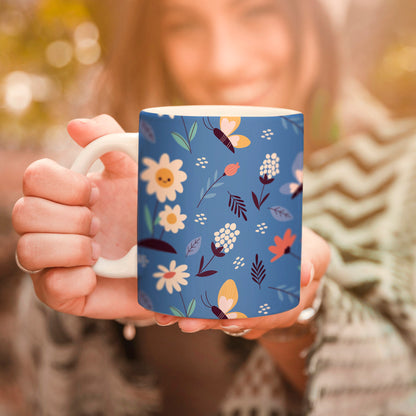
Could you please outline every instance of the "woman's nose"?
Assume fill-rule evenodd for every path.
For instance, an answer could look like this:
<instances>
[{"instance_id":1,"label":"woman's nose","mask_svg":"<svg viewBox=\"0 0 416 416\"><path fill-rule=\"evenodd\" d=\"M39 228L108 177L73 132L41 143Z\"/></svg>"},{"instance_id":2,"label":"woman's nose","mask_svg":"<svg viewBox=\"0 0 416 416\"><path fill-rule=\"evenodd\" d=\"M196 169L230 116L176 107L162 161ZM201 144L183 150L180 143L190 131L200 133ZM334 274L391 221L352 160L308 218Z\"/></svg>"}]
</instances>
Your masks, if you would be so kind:
<instances>
[{"instance_id":1,"label":"woman's nose","mask_svg":"<svg viewBox=\"0 0 416 416\"><path fill-rule=\"evenodd\" d=\"M227 25L224 21L222 24L218 24L213 28L211 32L208 46L209 50L207 55L207 69L211 71L211 75L217 77L219 81L230 82L234 78L241 75L245 71L249 58L249 54L243 37L238 35L238 31Z\"/></svg>"}]
</instances>

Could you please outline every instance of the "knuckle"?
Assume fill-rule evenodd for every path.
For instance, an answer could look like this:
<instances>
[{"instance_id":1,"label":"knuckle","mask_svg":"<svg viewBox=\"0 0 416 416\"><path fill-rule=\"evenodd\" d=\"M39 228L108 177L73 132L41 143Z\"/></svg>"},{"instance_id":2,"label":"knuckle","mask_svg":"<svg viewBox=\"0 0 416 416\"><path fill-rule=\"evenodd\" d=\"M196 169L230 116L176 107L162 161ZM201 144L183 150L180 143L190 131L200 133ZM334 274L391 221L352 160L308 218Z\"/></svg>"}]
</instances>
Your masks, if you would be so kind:
<instances>
[{"instance_id":1,"label":"knuckle","mask_svg":"<svg viewBox=\"0 0 416 416\"><path fill-rule=\"evenodd\" d=\"M77 238L73 246L73 257L75 262L80 265L88 265L92 264L92 239L84 236L79 236L81 237Z\"/></svg>"},{"instance_id":2,"label":"knuckle","mask_svg":"<svg viewBox=\"0 0 416 416\"><path fill-rule=\"evenodd\" d=\"M23 190L25 194L30 194L32 189L34 188L34 184L46 173L47 167L51 161L48 159L39 159L28 166L25 171L23 177Z\"/></svg>"},{"instance_id":3,"label":"knuckle","mask_svg":"<svg viewBox=\"0 0 416 416\"><path fill-rule=\"evenodd\" d=\"M91 227L92 216L92 212L86 207L80 207L77 220L77 228L84 234L89 234L90 229Z\"/></svg>"},{"instance_id":4,"label":"knuckle","mask_svg":"<svg viewBox=\"0 0 416 416\"><path fill-rule=\"evenodd\" d=\"M42 281L44 288L44 290L48 297L51 297L57 299L61 299L64 294L62 281L64 277L61 269L53 268L45 271Z\"/></svg>"},{"instance_id":5,"label":"knuckle","mask_svg":"<svg viewBox=\"0 0 416 416\"><path fill-rule=\"evenodd\" d=\"M17 233L22 234L24 231L23 220L25 216L25 201L23 197L22 196L15 204L12 211L12 223L14 228Z\"/></svg>"},{"instance_id":6,"label":"knuckle","mask_svg":"<svg viewBox=\"0 0 416 416\"><path fill-rule=\"evenodd\" d=\"M18 240L16 249L19 261L22 265L23 267L30 268L31 258L33 257L34 247L32 238L28 235L27 234L22 236Z\"/></svg>"},{"instance_id":7,"label":"knuckle","mask_svg":"<svg viewBox=\"0 0 416 416\"><path fill-rule=\"evenodd\" d=\"M90 198L91 190L91 185L89 181L85 176L78 174L77 173L74 177L73 183L71 187L72 195L71 199L77 202L81 205L87 204Z\"/></svg>"}]
</instances>

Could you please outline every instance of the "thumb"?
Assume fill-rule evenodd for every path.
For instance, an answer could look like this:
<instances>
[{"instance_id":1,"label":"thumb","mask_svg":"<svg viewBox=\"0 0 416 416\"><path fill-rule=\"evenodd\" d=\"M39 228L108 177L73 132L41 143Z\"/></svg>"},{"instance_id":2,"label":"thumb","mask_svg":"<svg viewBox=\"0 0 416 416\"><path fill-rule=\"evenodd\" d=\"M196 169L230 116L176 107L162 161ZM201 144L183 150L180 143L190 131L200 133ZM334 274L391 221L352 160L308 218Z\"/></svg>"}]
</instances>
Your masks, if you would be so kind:
<instances>
[{"instance_id":1,"label":"thumb","mask_svg":"<svg viewBox=\"0 0 416 416\"><path fill-rule=\"evenodd\" d=\"M301 277L301 286L304 287L309 285L312 279L319 281L325 273L330 261L330 250L329 246L325 240L309 228L303 226L302 237L302 254Z\"/></svg>"},{"instance_id":2,"label":"thumb","mask_svg":"<svg viewBox=\"0 0 416 416\"><path fill-rule=\"evenodd\" d=\"M73 140L81 146L84 147L96 139L102 136L113 133L124 133L123 129L112 116L104 114L91 119L74 119L68 123L67 130ZM126 174L127 172L131 172L131 166L133 162L130 157L121 152L115 151L104 154L101 158L107 172L118 174Z\"/></svg>"}]
</instances>

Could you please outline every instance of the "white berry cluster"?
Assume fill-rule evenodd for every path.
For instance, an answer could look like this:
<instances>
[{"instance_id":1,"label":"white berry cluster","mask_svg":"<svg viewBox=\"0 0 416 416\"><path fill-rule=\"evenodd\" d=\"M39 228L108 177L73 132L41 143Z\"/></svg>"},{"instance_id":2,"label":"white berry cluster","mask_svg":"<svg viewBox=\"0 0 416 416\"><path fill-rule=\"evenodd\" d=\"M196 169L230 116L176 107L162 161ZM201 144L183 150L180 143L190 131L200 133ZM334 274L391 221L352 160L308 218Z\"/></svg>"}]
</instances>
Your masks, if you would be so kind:
<instances>
[{"instance_id":1,"label":"white berry cluster","mask_svg":"<svg viewBox=\"0 0 416 416\"><path fill-rule=\"evenodd\" d=\"M215 245L217 248L222 246L223 248L222 252L227 253L233 249L235 243L240 232L236 227L236 223L226 223L223 227L214 233Z\"/></svg>"},{"instance_id":2,"label":"white berry cluster","mask_svg":"<svg viewBox=\"0 0 416 416\"><path fill-rule=\"evenodd\" d=\"M264 176L266 173L268 178L271 178L275 176L279 173L279 161L280 159L275 152L271 154L266 154L265 158L261 166L260 167L260 176Z\"/></svg>"}]
</instances>

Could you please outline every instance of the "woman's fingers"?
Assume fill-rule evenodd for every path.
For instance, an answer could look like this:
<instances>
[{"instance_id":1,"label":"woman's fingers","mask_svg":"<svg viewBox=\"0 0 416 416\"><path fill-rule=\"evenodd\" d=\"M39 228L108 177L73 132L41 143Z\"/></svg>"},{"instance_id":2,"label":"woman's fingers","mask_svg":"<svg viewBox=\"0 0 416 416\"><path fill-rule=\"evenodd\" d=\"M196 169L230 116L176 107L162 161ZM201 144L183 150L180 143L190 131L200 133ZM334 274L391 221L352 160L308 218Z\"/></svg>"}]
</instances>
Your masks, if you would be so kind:
<instances>
[{"instance_id":1,"label":"woman's fingers","mask_svg":"<svg viewBox=\"0 0 416 416\"><path fill-rule=\"evenodd\" d=\"M146 310L137 303L137 279L109 279L96 276L91 267L80 266L69 268L54 268L45 270L32 276L35 291L40 300L53 309L70 314L100 319L113 319L129 317L139 320L147 320L154 317L154 312Z\"/></svg>"},{"instance_id":2,"label":"woman's fingers","mask_svg":"<svg viewBox=\"0 0 416 416\"><path fill-rule=\"evenodd\" d=\"M83 315L87 297L95 290L97 283L97 279L95 274L91 268L82 266L70 268L57 268L47 269L31 276L37 296L43 302L52 308L62 312L79 315Z\"/></svg>"},{"instance_id":3,"label":"woman's fingers","mask_svg":"<svg viewBox=\"0 0 416 416\"><path fill-rule=\"evenodd\" d=\"M320 279L325 273L330 261L330 251L328 243L323 238L307 227L303 227L302 234L302 270L301 268L302 275L301 279L302 283L301 286L303 287L307 286L310 281L311 273L313 279Z\"/></svg>"},{"instance_id":4,"label":"woman's fingers","mask_svg":"<svg viewBox=\"0 0 416 416\"><path fill-rule=\"evenodd\" d=\"M84 176L68 169L49 159L42 159L32 163L25 171L23 179L23 192L25 196L32 196L45 199L66 205L81 206L91 205L98 198L98 189Z\"/></svg>"},{"instance_id":5,"label":"woman's fingers","mask_svg":"<svg viewBox=\"0 0 416 416\"><path fill-rule=\"evenodd\" d=\"M82 206L68 206L60 204L40 198L32 197L23 197L16 202L13 212L13 225L17 233L21 234L30 233L50 233L77 234L89 236L94 236L98 232L99 226L99 221L88 207Z\"/></svg>"},{"instance_id":6,"label":"woman's fingers","mask_svg":"<svg viewBox=\"0 0 416 416\"><path fill-rule=\"evenodd\" d=\"M103 114L91 119L75 119L70 122L67 127L68 132L77 143L83 147L101 136L113 133L123 133L124 131L120 125L110 115ZM121 152L110 152L102 156L101 159L105 167L107 172L119 175L131 174L132 166L134 163L129 156Z\"/></svg>"},{"instance_id":7,"label":"woman's fingers","mask_svg":"<svg viewBox=\"0 0 416 416\"><path fill-rule=\"evenodd\" d=\"M89 237L80 235L66 234L36 233L25 233L19 240L17 246L17 254L20 264L25 268L29 270L36 270L45 268L60 267L91 266L97 261L100 251L100 246Z\"/></svg>"}]
</instances>

